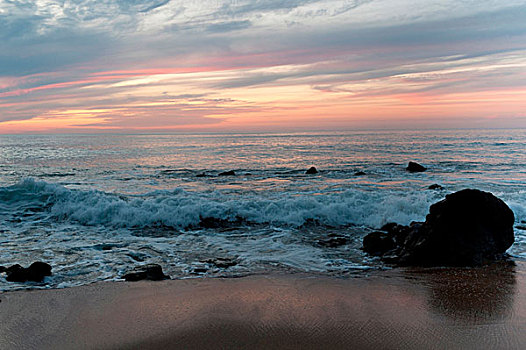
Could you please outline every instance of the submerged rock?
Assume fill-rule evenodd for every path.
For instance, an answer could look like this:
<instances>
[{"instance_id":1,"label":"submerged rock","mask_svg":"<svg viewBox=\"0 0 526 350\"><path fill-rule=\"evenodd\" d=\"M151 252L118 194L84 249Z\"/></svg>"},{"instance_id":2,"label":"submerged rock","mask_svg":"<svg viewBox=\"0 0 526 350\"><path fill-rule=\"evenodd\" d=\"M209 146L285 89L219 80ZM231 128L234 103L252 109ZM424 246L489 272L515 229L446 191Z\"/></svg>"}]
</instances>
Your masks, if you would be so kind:
<instances>
[{"instance_id":1,"label":"submerged rock","mask_svg":"<svg viewBox=\"0 0 526 350\"><path fill-rule=\"evenodd\" d=\"M415 162L410 161L407 166L406 170L410 172L423 172L427 170L425 167Z\"/></svg>"},{"instance_id":2,"label":"submerged rock","mask_svg":"<svg viewBox=\"0 0 526 350\"><path fill-rule=\"evenodd\" d=\"M157 281L161 280L170 279L170 277L164 274L160 265L156 264L146 264L148 265L138 266L132 271L126 274L122 277L127 281L135 281L146 280Z\"/></svg>"},{"instance_id":3,"label":"submerged rock","mask_svg":"<svg viewBox=\"0 0 526 350\"><path fill-rule=\"evenodd\" d=\"M218 176L234 176L236 175L235 171L231 170L232 171L227 171L219 173Z\"/></svg>"},{"instance_id":4,"label":"submerged rock","mask_svg":"<svg viewBox=\"0 0 526 350\"><path fill-rule=\"evenodd\" d=\"M312 167L308 169L305 174L317 174L318 172L318 170L314 167Z\"/></svg>"},{"instance_id":5,"label":"submerged rock","mask_svg":"<svg viewBox=\"0 0 526 350\"><path fill-rule=\"evenodd\" d=\"M27 269L18 264L16 264L4 270L7 274L6 280L12 282L25 282L29 281L36 282L42 282L45 276L51 276L51 272L52 268L49 264L42 262L33 262Z\"/></svg>"},{"instance_id":6,"label":"submerged rock","mask_svg":"<svg viewBox=\"0 0 526 350\"><path fill-rule=\"evenodd\" d=\"M355 172L354 175L355 176L362 176L366 175L366 173L362 171L357 171L359 172Z\"/></svg>"},{"instance_id":7,"label":"submerged rock","mask_svg":"<svg viewBox=\"0 0 526 350\"><path fill-rule=\"evenodd\" d=\"M237 259L233 258L224 258L218 257L220 258L216 258L201 260L202 263L206 263L214 266L218 268L226 268L234 266L238 264L238 263Z\"/></svg>"},{"instance_id":8,"label":"submerged rock","mask_svg":"<svg viewBox=\"0 0 526 350\"><path fill-rule=\"evenodd\" d=\"M439 266L475 266L503 258L507 249L514 243L514 236L513 228L514 220L514 215L510 208L501 200L490 193L472 189L467 189L446 196L444 200L432 205L424 223L413 223L409 226L391 224L385 225L382 229L386 231L388 236L392 237L396 244L394 249L379 254L384 260L402 265ZM364 251L366 242L364 238Z\"/></svg>"},{"instance_id":9,"label":"submerged rock","mask_svg":"<svg viewBox=\"0 0 526 350\"><path fill-rule=\"evenodd\" d=\"M438 184L433 184L429 186L428 189L433 190L443 190L444 188L444 187Z\"/></svg>"},{"instance_id":10,"label":"submerged rock","mask_svg":"<svg viewBox=\"0 0 526 350\"><path fill-rule=\"evenodd\" d=\"M342 236L331 233L325 238L318 239L316 242L317 245L320 246L328 248L337 248L348 244L351 241L346 237Z\"/></svg>"}]
</instances>

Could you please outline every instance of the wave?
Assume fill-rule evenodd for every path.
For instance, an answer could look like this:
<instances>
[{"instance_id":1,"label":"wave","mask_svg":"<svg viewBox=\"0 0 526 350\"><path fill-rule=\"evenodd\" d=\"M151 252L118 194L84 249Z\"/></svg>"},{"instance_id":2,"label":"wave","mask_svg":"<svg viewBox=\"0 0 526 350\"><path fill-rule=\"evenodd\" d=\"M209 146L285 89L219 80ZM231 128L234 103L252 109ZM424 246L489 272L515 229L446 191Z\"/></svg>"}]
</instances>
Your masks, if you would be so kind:
<instances>
[{"instance_id":1,"label":"wave","mask_svg":"<svg viewBox=\"0 0 526 350\"><path fill-rule=\"evenodd\" d=\"M26 179L12 186L0 188L0 216L23 216L25 220L31 220L32 215L39 220L46 220L68 222L89 226L103 226L115 228L133 228L166 227L183 230L208 226L211 220L223 223L265 224L276 226L298 227L311 222L321 225L335 227L354 225L376 228L388 222L407 224L413 221L424 220L430 205L443 197L434 191L417 190L413 192L389 190L368 191L355 188L340 192L327 194L299 193L242 194L217 191L211 192L193 192L180 189L168 190L161 190L139 195L126 195L90 190L70 189L60 185L32 179ZM512 202L512 209L522 215L524 209L518 202Z\"/></svg>"}]
</instances>

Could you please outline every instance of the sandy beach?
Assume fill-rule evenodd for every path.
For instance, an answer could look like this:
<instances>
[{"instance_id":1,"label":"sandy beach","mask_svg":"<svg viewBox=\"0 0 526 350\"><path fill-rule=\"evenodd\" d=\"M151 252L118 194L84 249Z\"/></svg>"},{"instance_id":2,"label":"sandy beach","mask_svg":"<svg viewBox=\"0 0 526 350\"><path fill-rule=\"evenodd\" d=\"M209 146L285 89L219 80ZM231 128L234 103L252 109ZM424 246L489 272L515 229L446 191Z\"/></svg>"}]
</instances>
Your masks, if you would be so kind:
<instances>
[{"instance_id":1,"label":"sandy beach","mask_svg":"<svg viewBox=\"0 0 526 350\"><path fill-rule=\"evenodd\" d=\"M76 288L9 292L0 295L0 348L5 349L315 349L325 348L338 349L523 349L526 345L526 267L523 262L513 266L498 264L483 268L467 269L397 269L344 279L304 275L253 276L233 279L197 279L154 282L106 282Z\"/></svg>"}]
</instances>

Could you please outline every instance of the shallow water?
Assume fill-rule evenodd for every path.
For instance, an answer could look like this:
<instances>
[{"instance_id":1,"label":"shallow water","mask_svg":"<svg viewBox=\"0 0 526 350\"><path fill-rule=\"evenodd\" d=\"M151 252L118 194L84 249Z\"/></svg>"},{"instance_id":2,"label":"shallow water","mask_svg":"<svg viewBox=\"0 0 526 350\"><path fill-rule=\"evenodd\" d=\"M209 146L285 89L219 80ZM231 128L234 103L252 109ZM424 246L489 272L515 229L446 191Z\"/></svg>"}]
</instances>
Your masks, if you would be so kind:
<instances>
[{"instance_id":1,"label":"shallow water","mask_svg":"<svg viewBox=\"0 0 526 350\"><path fill-rule=\"evenodd\" d=\"M449 193L468 187L489 191L501 198L512 208L516 217L516 243L509 251L517 259L526 259L526 171L526 130L441 130L437 131L407 131L285 134L161 135L1 135L0 141L0 266L42 260L52 263L54 275L46 281L46 286L61 287L117 278L132 266L144 263L160 263L171 277L236 276L273 271L313 272L332 275L344 275L367 269L383 268L382 263L367 257L359 250L362 236L388 222L407 224L415 220L424 220L429 206ZM429 167L426 173L407 173L404 168L410 159ZM220 257L235 262L235 266L219 267L207 260ZM0 288L4 290L23 287L0 279ZM333 237L342 237L345 244L332 248L330 242ZM321 171L313 176L304 174L311 165ZM440 183L445 190L428 190L428 185ZM217 176L227 170L235 170L236 176ZM356 171L366 172L365 176L355 176Z\"/></svg>"}]
</instances>

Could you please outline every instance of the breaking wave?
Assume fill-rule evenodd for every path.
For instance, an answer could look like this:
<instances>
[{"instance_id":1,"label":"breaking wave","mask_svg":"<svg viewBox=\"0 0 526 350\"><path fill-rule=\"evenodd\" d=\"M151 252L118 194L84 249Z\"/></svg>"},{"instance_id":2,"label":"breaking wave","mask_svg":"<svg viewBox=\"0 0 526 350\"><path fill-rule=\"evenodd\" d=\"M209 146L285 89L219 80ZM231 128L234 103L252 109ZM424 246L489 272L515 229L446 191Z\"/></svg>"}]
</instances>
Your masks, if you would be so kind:
<instances>
[{"instance_id":1,"label":"breaking wave","mask_svg":"<svg viewBox=\"0 0 526 350\"><path fill-rule=\"evenodd\" d=\"M369 191L361 189L347 189L343 191L320 195L311 193L249 194L226 193L221 191L205 192L185 191L181 189L161 190L139 195L126 195L90 190L69 189L61 185L30 179L25 179L14 185L0 188L0 216L23 215L26 220L47 220L67 222L88 226L103 226L115 228L141 228L163 226L178 229L199 228L204 218L230 223L263 224L278 226L296 227L313 222L320 225L336 227L351 225L378 227L388 222L407 224L412 221L424 219L430 205L444 195L433 191Z\"/></svg>"}]
</instances>

